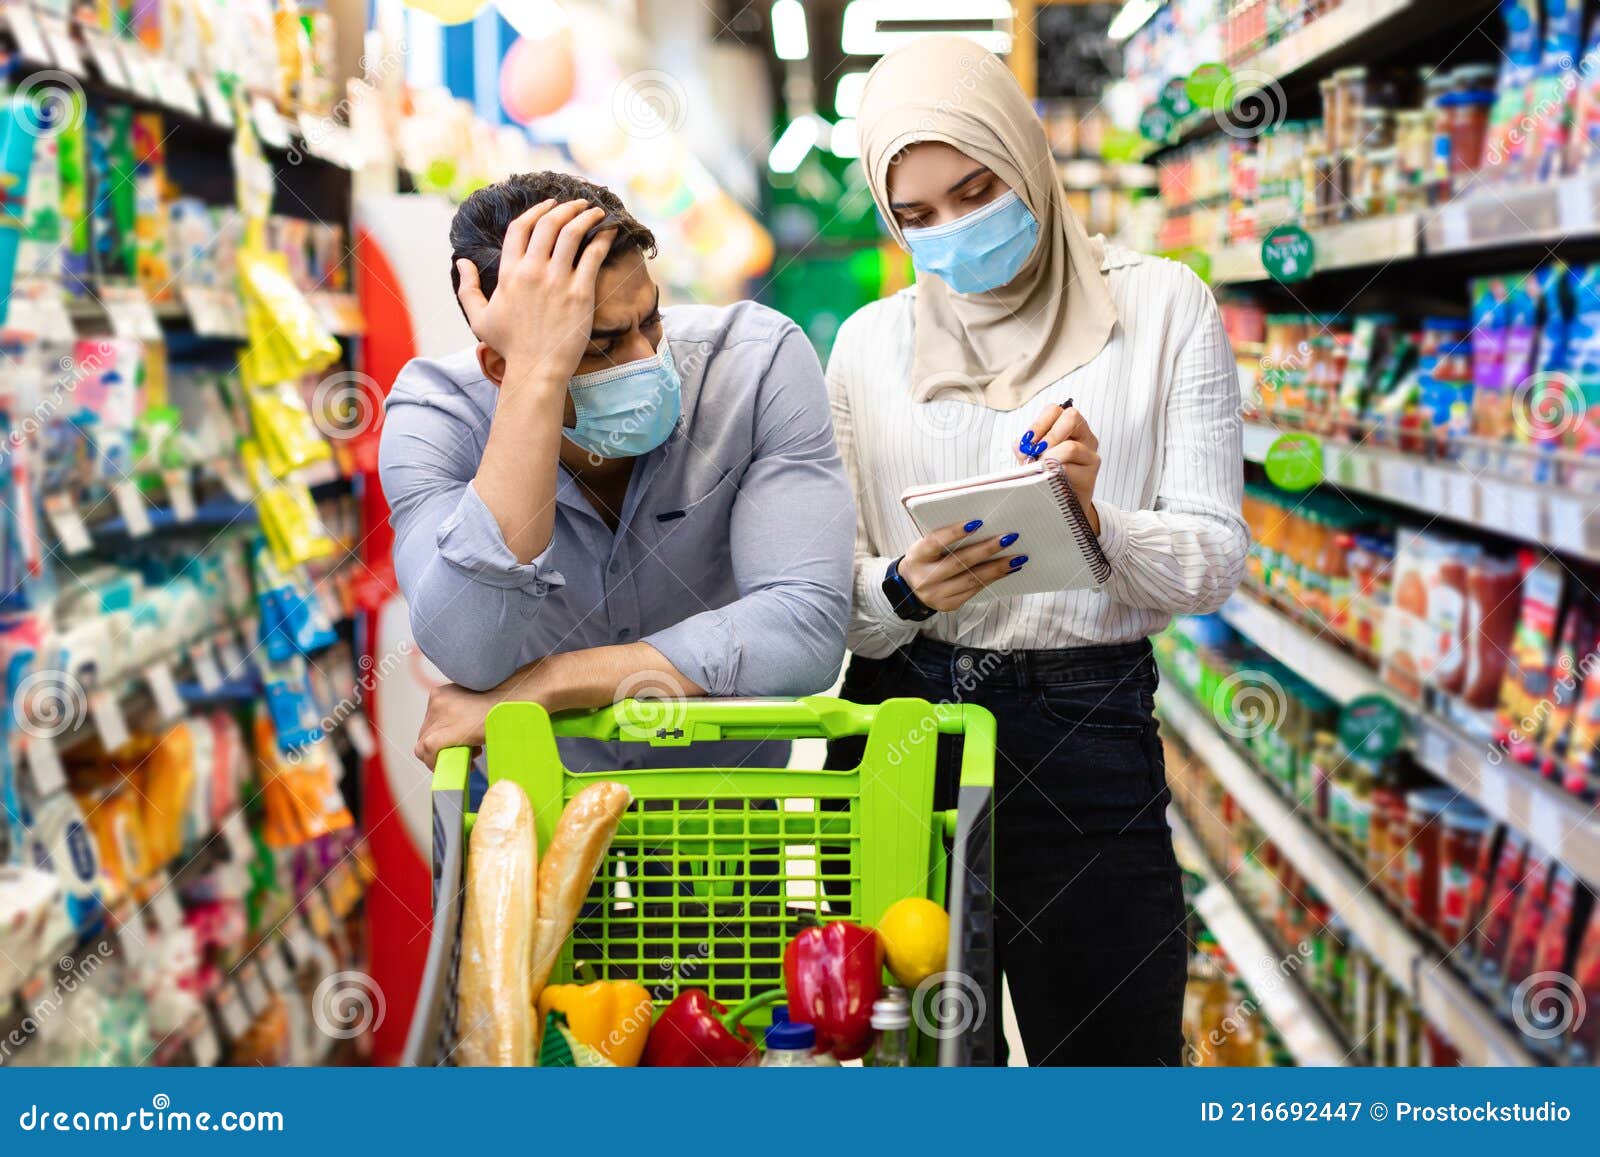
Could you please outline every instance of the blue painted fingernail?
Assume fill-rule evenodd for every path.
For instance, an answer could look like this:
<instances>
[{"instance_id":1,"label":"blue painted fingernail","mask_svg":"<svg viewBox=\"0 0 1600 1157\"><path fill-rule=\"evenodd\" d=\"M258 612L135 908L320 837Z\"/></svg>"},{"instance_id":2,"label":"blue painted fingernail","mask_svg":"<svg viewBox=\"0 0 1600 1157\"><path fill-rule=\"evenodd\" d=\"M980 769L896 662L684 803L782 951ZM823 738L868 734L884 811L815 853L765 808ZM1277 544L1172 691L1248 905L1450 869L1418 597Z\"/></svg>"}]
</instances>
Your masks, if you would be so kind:
<instances>
[{"instance_id":1,"label":"blue painted fingernail","mask_svg":"<svg viewBox=\"0 0 1600 1157\"><path fill-rule=\"evenodd\" d=\"M1019 537L1017 531L1006 535L1000 539L998 544L1000 548L1006 548L1013 544Z\"/></svg>"},{"instance_id":2,"label":"blue painted fingernail","mask_svg":"<svg viewBox=\"0 0 1600 1157\"><path fill-rule=\"evenodd\" d=\"M1023 449L1027 449L1032 441L1034 437L1031 430L1024 432L1019 444Z\"/></svg>"},{"instance_id":3,"label":"blue painted fingernail","mask_svg":"<svg viewBox=\"0 0 1600 1157\"><path fill-rule=\"evenodd\" d=\"M1009 564L1010 568L1014 570L1020 567L1028 561L1029 556L1025 555L1021 555L1011 558Z\"/></svg>"},{"instance_id":4,"label":"blue painted fingernail","mask_svg":"<svg viewBox=\"0 0 1600 1157\"><path fill-rule=\"evenodd\" d=\"M980 528L983 524L982 520L976 519L965 524L964 529L965 533L970 533Z\"/></svg>"},{"instance_id":5,"label":"blue painted fingernail","mask_svg":"<svg viewBox=\"0 0 1600 1157\"><path fill-rule=\"evenodd\" d=\"M1041 441L1034 444L1032 451L1035 456L1042 455L1048 446L1048 442Z\"/></svg>"}]
</instances>

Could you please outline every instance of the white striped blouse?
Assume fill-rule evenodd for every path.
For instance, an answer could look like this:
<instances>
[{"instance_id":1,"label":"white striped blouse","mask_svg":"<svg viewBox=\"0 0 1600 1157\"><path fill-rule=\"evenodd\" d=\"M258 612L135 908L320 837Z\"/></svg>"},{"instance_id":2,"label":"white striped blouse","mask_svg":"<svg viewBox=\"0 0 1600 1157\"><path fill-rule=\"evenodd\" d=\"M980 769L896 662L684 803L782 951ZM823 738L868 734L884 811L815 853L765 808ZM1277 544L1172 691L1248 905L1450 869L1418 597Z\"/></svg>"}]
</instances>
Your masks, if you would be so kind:
<instances>
[{"instance_id":1,"label":"white striped blouse","mask_svg":"<svg viewBox=\"0 0 1600 1157\"><path fill-rule=\"evenodd\" d=\"M882 657L921 633L945 642L992 649L1053 649L1133 641L1161 630L1173 614L1208 613L1223 604L1242 574L1250 537L1242 516L1242 431L1237 367L1212 294L1198 276L1180 264L1107 244L1103 263L1119 319L1110 341L1096 357L1011 412L950 396L919 404L910 400L914 287L860 309L840 327L827 372L837 442L857 496L858 516L850 647L865 657ZM936 615L920 625L897 618L880 586L887 566L919 536L899 497L911 485L957 480L1014 466L1013 449L1043 405L1072 398L1098 439L1102 461L1094 498L1113 575L1103 590L1028 594Z\"/></svg>"}]
</instances>

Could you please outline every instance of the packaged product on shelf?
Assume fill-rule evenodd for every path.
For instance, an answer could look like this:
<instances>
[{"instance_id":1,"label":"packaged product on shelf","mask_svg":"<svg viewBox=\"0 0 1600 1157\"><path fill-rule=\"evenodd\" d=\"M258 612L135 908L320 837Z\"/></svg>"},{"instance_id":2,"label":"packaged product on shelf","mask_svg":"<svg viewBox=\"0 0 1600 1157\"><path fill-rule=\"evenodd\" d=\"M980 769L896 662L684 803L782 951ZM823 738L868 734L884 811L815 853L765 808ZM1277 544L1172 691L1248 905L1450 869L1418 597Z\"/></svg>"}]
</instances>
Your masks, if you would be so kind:
<instances>
[{"instance_id":1,"label":"packaged product on shelf","mask_svg":"<svg viewBox=\"0 0 1600 1157\"><path fill-rule=\"evenodd\" d=\"M1531 753L1533 763L1546 778L1555 778L1569 741L1569 730L1574 716L1582 673L1579 667L1585 656L1594 654L1600 638L1597 634L1597 609L1592 600L1576 591L1564 616L1559 642L1552 665L1549 693L1542 706L1537 732L1533 737L1537 750Z\"/></svg>"},{"instance_id":2,"label":"packaged product on shelf","mask_svg":"<svg viewBox=\"0 0 1600 1157\"><path fill-rule=\"evenodd\" d=\"M1529 856L1530 866L1522 888L1519 893L1506 940L1501 953L1498 980L1504 993L1510 993L1533 972L1538 943L1545 923L1559 899L1559 882L1568 871L1557 862L1535 855L1530 847Z\"/></svg>"},{"instance_id":3,"label":"packaged product on shelf","mask_svg":"<svg viewBox=\"0 0 1600 1157\"><path fill-rule=\"evenodd\" d=\"M1523 125L1529 111L1541 58L1541 0L1501 0L1500 11L1505 27L1502 57L1488 128L1488 137L1484 152L1485 168L1494 180L1518 179L1534 145Z\"/></svg>"},{"instance_id":4,"label":"packaged product on shelf","mask_svg":"<svg viewBox=\"0 0 1600 1157\"><path fill-rule=\"evenodd\" d=\"M1502 277L1483 277L1472 280L1470 289L1472 366L1475 387L1473 425L1479 436L1496 441L1508 440L1514 432L1510 392L1506 386L1505 375L1508 316L1508 289Z\"/></svg>"},{"instance_id":5,"label":"packaged product on shelf","mask_svg":"<svg viewBox=\"0 0 1600 1157\"><path fill-rule=\"evenodd\" d=\"M1545 11L1544 32L1540 64L1529 105L1539 113L1531 146L1532 164L1524 165L1520 175L1526 179L1546 181L1562 176L1575 114L1575 107L1580 80L1578 68L1583 36L1584 0L1542 0Z\"/></svg>"},{"instance_id":6,"label":"packaged product on shelf","mask_svg":"<svg viewBox=\"0 0 1600 1157\"><path fill-rule=\"evenodd\" d=\"M1566 1049L1568 1058L1577 1064L1593 1064L1600 1056L1600 1017L1593 1015L1592 1010L1600 1007L1600 902L1592 902L1586 929L1581 937L1573 971L1573 978L1584 1007L1591 1010L1590 1015L1574 1017L1567 1035Z\"/></svg>"},{"instance_id":7,"label":"packaged product on shelf","mask_svg":"<svg viewBox=\"0 0 1600 1157\"><path fill-rule=\"evenodd\" d=\"M1473 876L1483 858L1483 847L1491 827L1489 817L1479 808L1465 800L1455 799L1446 803L1437 820L1437 855L1439 868L1436 931L1447 946L1453 949L1462 942L1470 929L1468 922L1472 896Z\"/></svg>"},{"instance_id":8,"label":"packaged product on shelf","mask_svg":"<svg viewBox=\"0 0 1600 1157\"><path fill-rule=\"evenodd\" d=\"M1416 698L1426 685L1454 693L1464 685L1466 663L1463 637L1469 572L1480 548L1419 531L1401 539L1394 565L1393 596L1384 633L1383 676L1391 686Z\"/></svg>"},{"instance_id":9,"label":"packaged product on shelf","mask_svg":"<svg viewBox=\"0 0 1600 1157\"><path fill-rule=\"evenodd\" d=\"M1509 652L1496 719L1496 737L1519 762L1532 762L1532 751L1529 721L1539 720L1538 703L1548 695L1552 677L1551 670L1557 638L1558 617L1565 585L1565 571L1557 560L1548 557L1534 564L1532 552L1523 552L1523 577L1518 623Z\"/></svg>"},{"instance_id":10,"label":"packaged product on shelf","mask_svg":"<svg viewBox=\"0 0 1600 1157\"><path fill-rule=\"evenodd\" d=\"M1564 789L1588 802L1600 801L1600 771L1595 763L1600 749L1600 665L1591 653L1579 663L1579 686L1565 745L1555 756L1555 766L1545 773L1558 779Z\"/></svg>"},{"instance_id":11,"label":"packaged product on shelf","mask_svg":"<svg viewBox=\"0 0 1600 1157\"><path fill-rule=\"evenodd\" d=\"M1521 569L1514 560L1485 555L1472 561L1468 571L1463 627L1465 646L1465 669L1459 695L1464 703L1477 709L1490 710L1497 705L1518 617L1518 593L1522 580Z\"/></svg>"}]
</instances>

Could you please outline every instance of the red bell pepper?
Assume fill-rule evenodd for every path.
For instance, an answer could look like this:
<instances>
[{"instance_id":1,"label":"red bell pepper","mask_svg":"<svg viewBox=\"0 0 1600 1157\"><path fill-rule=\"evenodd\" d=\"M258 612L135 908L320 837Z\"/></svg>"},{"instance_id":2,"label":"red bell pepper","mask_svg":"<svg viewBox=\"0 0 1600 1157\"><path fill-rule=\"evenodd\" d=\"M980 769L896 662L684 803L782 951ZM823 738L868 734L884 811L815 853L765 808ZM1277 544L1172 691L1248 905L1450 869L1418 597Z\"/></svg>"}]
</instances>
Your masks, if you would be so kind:
<instances>
[{"instance_id":1,"label":"red bell pepper","mask_svg":"<svg viewBox=\"0 0 1600 1157\"><path fill-rule=\"evenodd\" d=\"M791 1019L811 1023L816 1031L816 1051L828 1051L839 1061L862 1057L872 1043L871 1015L873 1003L881 995L883 949L875 930L843 920L803 929L786 947L783 968Z\"/></svg>"},{"instance_id":2,"label":"red bell pepper","mask_svg":"<svg viewBox=\"0 0 1600 1157\"><path fill-rule=\"evenodd\" d=\"M756 1044L742 1025L730 1026L723 1021L728 1011L724 1005L711 999L703 989L689 989L679 994L663 1011L650 1031L643 1056L644 1066L667 1067L736 1067L752 1062L757 1054Z\"/></svg>"}]
</instances>

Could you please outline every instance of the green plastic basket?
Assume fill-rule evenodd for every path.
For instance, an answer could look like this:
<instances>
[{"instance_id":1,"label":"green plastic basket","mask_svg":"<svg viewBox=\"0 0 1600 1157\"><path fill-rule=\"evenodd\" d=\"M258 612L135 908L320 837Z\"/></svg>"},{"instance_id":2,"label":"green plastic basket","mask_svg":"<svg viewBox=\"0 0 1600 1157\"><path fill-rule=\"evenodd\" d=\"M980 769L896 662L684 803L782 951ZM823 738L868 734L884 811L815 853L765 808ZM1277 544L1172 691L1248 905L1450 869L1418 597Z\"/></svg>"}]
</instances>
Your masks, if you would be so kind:
<instances>
[{"instance_id":1,"label":"green plastic basket","mask_svg":"<svg viewBox=\"0 0 1600 1157\"><path fill-rule=\"evenodd\" d=\"M684 988L702 988L730 1007L782 985L781 960L785 944L809 921L847 918L873 925L891 903L909 896L929 897L949 907L953 926L943 985L960 991L920 993L924 1025L942 1064L992 1064L999 1013L993 964L990 820L995 723L984 708L897 698L873 707L815 696L796 700L626 701L598 711L550 717L537 703L504 704L491 711L485 730L488 780L511 778L523 787L533 805L540 850L549 846L563 803L597 777L626 784L634 796L550 982L584 977L639 980L661 1006ZM471 753L460 748L441 752L434 776L434 928L427 969L407 1048L407 1063L446 1063L456 1040L453 1019L464 842L473 821L465 806ZM562 766L557 736L678 746L721 740L831 739L865 735L864 759L855 769L686 768L574 773ZM932 806L939 734L964 735L958 808L937 814ZM758 1006L750 1022L760 1024L771 1012Z\"/></svg>"}]
</instances>

